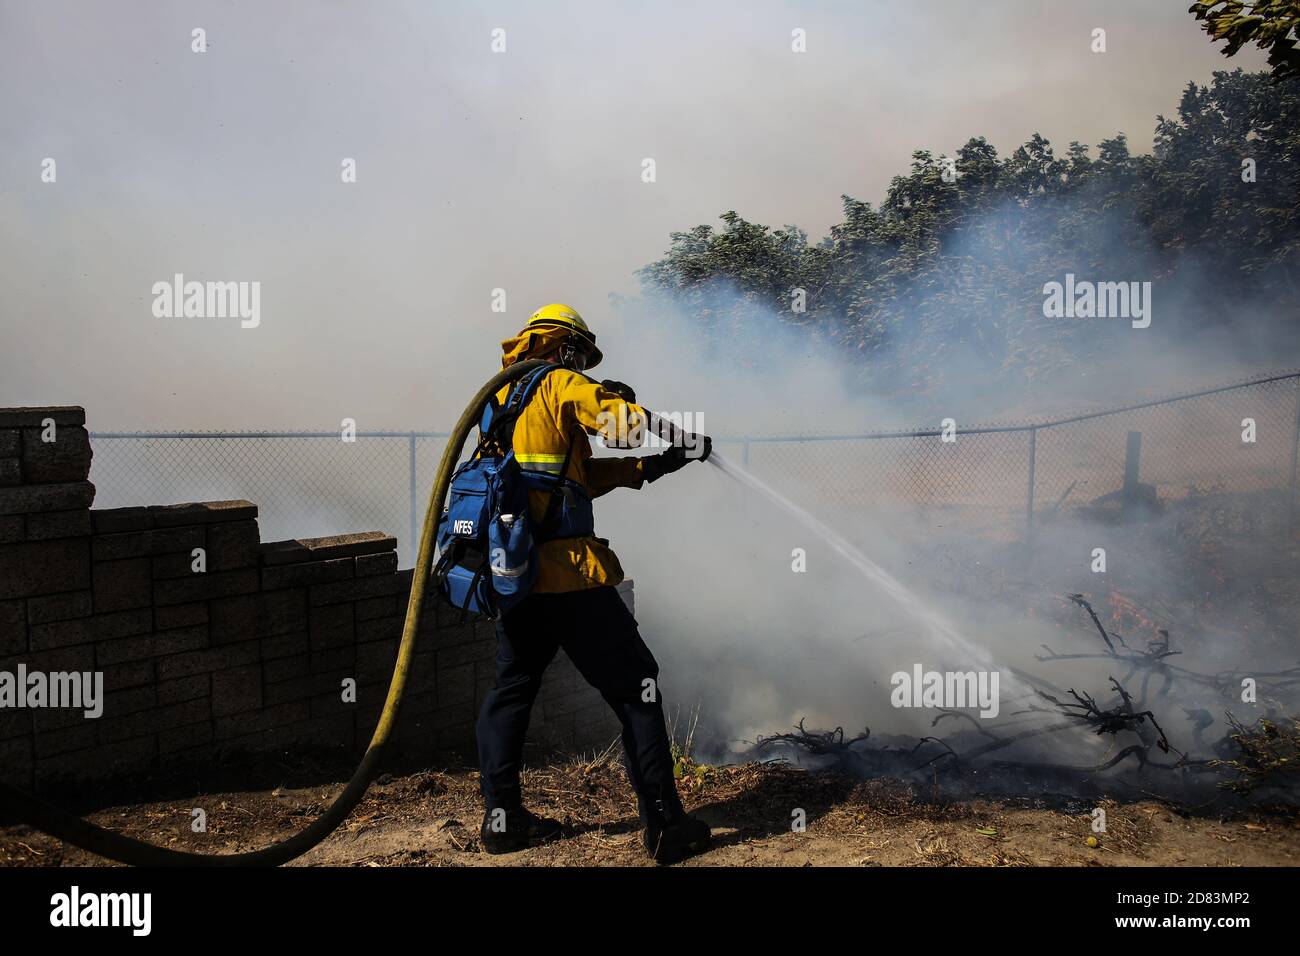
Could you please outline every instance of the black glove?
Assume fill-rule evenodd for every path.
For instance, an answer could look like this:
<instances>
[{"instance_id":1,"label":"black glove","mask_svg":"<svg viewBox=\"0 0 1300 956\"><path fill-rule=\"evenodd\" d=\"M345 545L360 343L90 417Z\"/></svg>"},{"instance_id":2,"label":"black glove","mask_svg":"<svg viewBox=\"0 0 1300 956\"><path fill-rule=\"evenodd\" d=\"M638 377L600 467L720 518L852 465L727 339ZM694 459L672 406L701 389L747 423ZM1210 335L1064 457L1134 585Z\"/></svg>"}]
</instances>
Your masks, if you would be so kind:
<instances>
[{"instance_id":1,"label":"black glove","mask_svg":"<svg viewBox=\"0 0 1300 956\"><path fill-rule=\"evenodd\" d=\"M711 439L707 436L692 436L696 440L688 443L693 447L689 450L683 445L675 445L663 452L643 459L643 472L644 480L651 483L664 475L679 470L692 460L705 461L711 453Z\"/></svg>"},{"instance_id":2,"label":"black glove","mask_svg":"<svg viewBox=\"0 0 1300 956\"><path fill-rule=\"evenodd\" d=\"M678 446L674 446L661 453L643 458L643 478L648 483L652 483L662 476L679 470L687 464L688 460L685 448Z\"/></svg>"},{"instance_id":3,"label":"black glove","mask_svg":"<svg viewBox=\"0 0 1300 956\"><path fill-rule=\"evenodd\" d=\"M616 394L626 402L635 403L636 399L635 393L631 386L625 384L614 380L605 380L600 383L603 388Z\"/></svg>"}]
</instances>

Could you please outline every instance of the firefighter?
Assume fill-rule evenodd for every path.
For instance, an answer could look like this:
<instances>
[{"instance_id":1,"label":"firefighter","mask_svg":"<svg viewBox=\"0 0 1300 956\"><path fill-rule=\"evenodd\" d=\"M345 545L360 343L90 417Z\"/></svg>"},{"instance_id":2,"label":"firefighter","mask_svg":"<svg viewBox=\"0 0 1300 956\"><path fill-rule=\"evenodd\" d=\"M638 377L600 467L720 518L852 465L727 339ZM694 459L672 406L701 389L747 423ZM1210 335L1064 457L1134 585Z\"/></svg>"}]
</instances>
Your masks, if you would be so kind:
<instances>
[{"instance_id":1,"label":"firefighter","mask_svg":"<svg viewBox=\"0 0 1300 956\"><path fill-rule=\"evenodd\" d=\"M616 587L625 578L622 567L605 539L586 535L546 540L537 547L537 579L530 594L497 621L496 685L485 697L476 729L485 812L481 833L483 846L489 853L511 852L559 835L560 823L534 815L523 806L520 776L525 733L545 668L561 646L585 679L598 690L620 720L628 775L638 798L645 848L656 861L672 862L708 847L710 827L685 813L676 789L670 745L658 683L659 667ZM583 374L603 359L594 335L576 310L559 303L535 311L520 334L503 342L503 368L526 359L542 358L562 366L546 376L513 425L513 448L520 467L562 475L596 497L621 487L637 489L710 454L712 444L706 436L671 433L672 445L663 453L641 457L593 457L588 436L601 433L611 438L610 422L625 423L634 433L650 428L668 438L672 429L636 403L631 388L613 381L597 382ZM539 524L544 521L549 495L530 491L530 516Z\"/></svg>"}]
</instances>

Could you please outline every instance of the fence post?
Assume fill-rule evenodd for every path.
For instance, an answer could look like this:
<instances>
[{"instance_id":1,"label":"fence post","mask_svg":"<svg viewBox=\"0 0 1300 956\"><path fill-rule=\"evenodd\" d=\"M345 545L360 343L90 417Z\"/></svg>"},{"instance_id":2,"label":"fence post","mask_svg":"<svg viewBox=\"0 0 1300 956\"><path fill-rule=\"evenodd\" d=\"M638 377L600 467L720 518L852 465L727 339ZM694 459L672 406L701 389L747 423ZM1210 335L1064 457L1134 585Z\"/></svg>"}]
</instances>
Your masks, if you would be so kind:
<instances>
[{"instance_id":1,"label":"fence post","mask_svg":"<svg viewBox=\"0 0 1300 956\"><path fill-rule=\"evenodd\" d=\"M418 555L417 526L418 520L417 486L416 475L416 436L413 431L408 437L409 447L409 527L408 552L411 556L412 567Z\"/></svg>"},{"instance_id":2,"label":"fence post","mask_svg":"<svg viewBox=\"0 0 1300 956\"><path fill-rule=\"evenodd\" d=\"M1300 377L1296 383L1296 412L1289 480L1288 519L1288 537L1294 537L1296 529L1297 463L1300 458Z\"/></svg>"},{"instance_id":3,"label":"fence post","mask_svg":"<svg viewBox=\"0 0 1300 956\"><path fill-rule=\"evenodd\" d=\"M1142 436L1141 432L1132 430L1127 432L1124 474L1122 490L1122 512L1127 513L1134 510L1139 503Z\"/></svg>"},{"instance_id":4,"label":"fence post","mask_svg":"<svg viewBox=\"0 0 1300 956\"><path fill-rule=\"evenodd\" d=\"M1026 523L1027 539L1032 535L1034 526L1035 488L1036 458L1036 442L1037 428L1032 426L1029 430L1029 449Z\"/></svg>"}]
</instances>

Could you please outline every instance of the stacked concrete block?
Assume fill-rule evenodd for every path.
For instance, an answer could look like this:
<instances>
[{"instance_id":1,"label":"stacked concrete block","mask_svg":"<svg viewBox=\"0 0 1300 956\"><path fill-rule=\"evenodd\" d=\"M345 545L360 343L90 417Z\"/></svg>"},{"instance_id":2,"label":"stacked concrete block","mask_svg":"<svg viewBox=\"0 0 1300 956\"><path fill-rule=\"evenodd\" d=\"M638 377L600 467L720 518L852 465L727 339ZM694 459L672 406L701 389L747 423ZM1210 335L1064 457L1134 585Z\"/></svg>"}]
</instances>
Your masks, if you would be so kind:
<instances>
[{"instance_id":1,"label":"stacked concrete block","mask_svg":"<svg viewBox=\"0 0 1300 956\"><path fill-rule=\"evenodd\" d=\"M246 500L92 510L91 451L81 408L0 409L0 672L73 672L103 675L102 715L92 719L76 708L0 707L0 779L51 795L104 781L137 785L143 795L149 777L270 752L285 760L327 751L347 759L360 758L382 711L401 637L411 588L411 571L398 571L395 538L378 532L262 544L254 505ZM494 677L495 637L491 622L447 607L428 597L391 756L408 766L474 757L474 720ZM603 749L618 728L607 707L561 655L547 675L529 735L535 749Z\"/></svg>"}]
</instances>

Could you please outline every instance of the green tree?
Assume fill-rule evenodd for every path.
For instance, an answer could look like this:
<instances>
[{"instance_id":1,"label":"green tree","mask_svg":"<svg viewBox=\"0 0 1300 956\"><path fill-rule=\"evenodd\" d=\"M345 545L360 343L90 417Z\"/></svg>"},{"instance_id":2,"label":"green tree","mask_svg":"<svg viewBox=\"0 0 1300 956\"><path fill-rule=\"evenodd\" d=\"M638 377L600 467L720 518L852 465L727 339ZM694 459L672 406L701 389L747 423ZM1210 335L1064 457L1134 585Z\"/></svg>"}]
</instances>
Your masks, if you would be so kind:
<instances>
[{"instance_id":1,"label":"green tree","mask_svg":"<svg viewBox=\"0 0 1300 956\"><path fill-rule=\"evenodd\" d=\"M1188 9L1204 24L1203 29L1213 40L1225 40L1224 56L1231 57L1250 42L1269 52L1268 60L1275 80L1300 77L1300 52L1295 48L1300 35L1300 0L1199 0Z\"/></svg>"}]
</instances>

